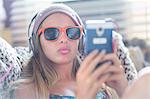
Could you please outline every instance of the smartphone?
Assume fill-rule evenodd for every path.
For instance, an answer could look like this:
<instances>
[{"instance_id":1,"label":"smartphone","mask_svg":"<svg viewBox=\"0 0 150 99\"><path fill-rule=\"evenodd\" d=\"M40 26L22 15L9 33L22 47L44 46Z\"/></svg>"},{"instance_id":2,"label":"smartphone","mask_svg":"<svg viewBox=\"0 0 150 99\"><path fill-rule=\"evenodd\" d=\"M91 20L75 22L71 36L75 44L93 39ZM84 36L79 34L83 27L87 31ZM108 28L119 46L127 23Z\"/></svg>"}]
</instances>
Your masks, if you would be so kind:
<instances>
[{"instance_id":1,"label":"smartphone","mask_svg":"<svg viewBox=\"0 0 150 99\"><path fill-rule=\"evenodd\" d=\"M108 53L112 53L113 52L112 39L112 31L114 30L115 26L113 22L104 20L88 20L85 22L86 26L86 32L85 43L85 47L84 51L85 55L87 55L95 49L98 49L100 51L105 50L107 54Z\"/></svg>"}]
</instances>

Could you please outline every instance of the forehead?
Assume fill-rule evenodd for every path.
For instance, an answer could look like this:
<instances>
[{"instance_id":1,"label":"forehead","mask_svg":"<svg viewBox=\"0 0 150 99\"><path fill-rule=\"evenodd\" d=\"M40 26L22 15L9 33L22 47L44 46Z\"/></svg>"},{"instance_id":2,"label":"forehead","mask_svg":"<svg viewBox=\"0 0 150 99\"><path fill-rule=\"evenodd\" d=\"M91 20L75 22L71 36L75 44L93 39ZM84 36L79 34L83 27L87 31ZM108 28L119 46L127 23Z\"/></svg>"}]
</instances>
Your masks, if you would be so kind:
<instances>
[{"instance_id":1,"label":"forehead","mask_svg":"<svg viewBox=\"0 0 150 99\"><path fill-rule=\"evenodd\" d=\"M68 26L72 25L70 26L75 25L74 21L67 15L63 13L55 13L50 15L43 21L42 26L47 26L51 25L56 26Z\"/></svg>"}]
</instances>

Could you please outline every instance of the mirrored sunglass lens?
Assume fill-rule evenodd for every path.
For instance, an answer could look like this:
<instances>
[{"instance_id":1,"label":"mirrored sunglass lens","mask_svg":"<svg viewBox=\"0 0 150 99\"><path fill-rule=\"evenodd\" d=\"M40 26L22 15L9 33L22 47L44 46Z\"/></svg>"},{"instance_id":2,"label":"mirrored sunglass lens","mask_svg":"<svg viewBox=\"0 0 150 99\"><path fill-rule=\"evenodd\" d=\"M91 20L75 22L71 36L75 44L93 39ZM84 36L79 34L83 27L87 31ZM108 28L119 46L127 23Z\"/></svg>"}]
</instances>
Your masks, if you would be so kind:
<instances>
[{"instance_id":1,"label":"mirrored sunglass lens","mask_svg":"<svg viewBox=\"0 0 150 99\"><path fill-rule=\"evenodd\" d=\"M56 28L46 28L44 32L44 35L47 40L53 40L57 39L57 38L59 35L59 30Z\"/></svg>"},{"instance_id":2,"label":"mirrored sunglass lens","mask_svg":"<svg viewBox=\"0 0 150 99\"><path fill-rule=\"evenodd\" d=\"M73 39L71 40L76 40L80 38L81 33L80 32L80 28L68 28L66 31L68 38Z\"/></svg>"}]
</instances>

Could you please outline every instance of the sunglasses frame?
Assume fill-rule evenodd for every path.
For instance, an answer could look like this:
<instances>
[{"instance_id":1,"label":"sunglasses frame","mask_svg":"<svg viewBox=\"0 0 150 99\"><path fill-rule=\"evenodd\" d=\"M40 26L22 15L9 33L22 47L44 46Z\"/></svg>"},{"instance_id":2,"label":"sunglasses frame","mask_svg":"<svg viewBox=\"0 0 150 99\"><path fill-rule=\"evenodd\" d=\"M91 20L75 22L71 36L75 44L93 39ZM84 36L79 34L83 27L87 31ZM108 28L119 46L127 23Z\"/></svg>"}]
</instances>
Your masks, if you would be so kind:
<instances>
[{"instance_id":1,"label":"sunglasses frame","mask_svg":"<svg viewBox=\"0 0 150 99\"><path fill-rule=\"evenodd\" d=\"M83 34L83 27L81 26L72 26L60 27L50 26L46 26L48 27L43 27L38 30L38 36L42 34L43 32L44 34L45 29L50 28L55 28L59 30L59 34L57 35L59 35L56 39L52 40L48 40L49 41L56 41L59 37L59 36L63 34L61 33L65 33L65 36L70 40L74 40L70 38L67 36L67 34L66 30L69 28L79 28L80 29L80 33L81 33L79 38L75 40L81 39L81 38ZM44 37L45 37L45 36L44 35ZM47 40L46 38L45 39Z\"/></svg>"}]
</instances>

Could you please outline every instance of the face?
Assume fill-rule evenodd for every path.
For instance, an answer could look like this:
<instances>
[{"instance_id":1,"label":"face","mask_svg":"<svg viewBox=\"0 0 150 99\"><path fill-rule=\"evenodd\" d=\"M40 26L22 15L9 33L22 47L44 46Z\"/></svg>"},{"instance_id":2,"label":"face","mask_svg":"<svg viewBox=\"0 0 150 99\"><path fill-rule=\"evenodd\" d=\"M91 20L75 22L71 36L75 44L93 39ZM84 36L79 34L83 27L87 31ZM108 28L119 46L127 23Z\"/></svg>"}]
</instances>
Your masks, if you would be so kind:
<instances>
[{"instance_id":1,"label":"face","mask_svg":"<svg viewBox=\"0 0 150 99\"><path fill-rule=\"evenodd\" d=\"M56 64L67 64L73 62L73 61L77 54L78 48L78 46L79 40L71 40L67 38L66 33L65 31L61 31L57 39L55 40L46 40L45 36L44 38L44 34L43 32L40 36L40 40L41 46L43 50L43 51L48 58L49 59ZM75 26L75 24L70 17L64 14L60 13L55 13L47 17L44 21L42 25L42 28L51 27L60 27L58 28L66 27L70 27Z\"/></svg>"}]
</instances>

